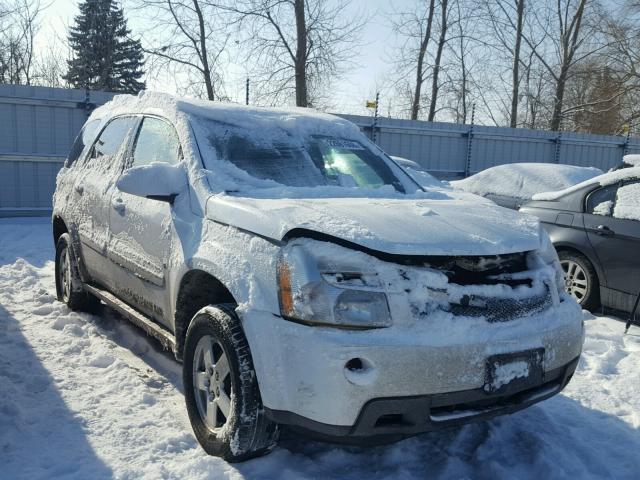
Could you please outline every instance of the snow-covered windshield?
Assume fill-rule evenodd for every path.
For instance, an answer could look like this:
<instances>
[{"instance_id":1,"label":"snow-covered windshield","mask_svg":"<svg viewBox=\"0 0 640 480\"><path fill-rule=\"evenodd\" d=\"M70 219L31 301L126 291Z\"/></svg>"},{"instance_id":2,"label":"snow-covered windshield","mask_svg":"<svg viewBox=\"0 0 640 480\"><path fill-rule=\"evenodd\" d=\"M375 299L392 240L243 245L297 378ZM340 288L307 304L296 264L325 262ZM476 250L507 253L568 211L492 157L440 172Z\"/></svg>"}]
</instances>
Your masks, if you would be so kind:
<instances>
[{"instance_id":1,"label":"snow-covered windshield","mask_svg":"<svg viewBox=\"0 0 640 480\"><path fill-rule=\"evenodd\" d=\"M405 192L402 182L379 154L372 151L368 146L356 140L324 135L294 136L283 128L277 127L267 131L253 132L241 126L207 119L198 119L197 123L207 145L203 150L203 155L206 168L215 171L216 167L212 162L218 160L227 161L255 178L274 181L287 187L310 187L329 186L367 188L378 188L391 185L397 192ZM215 159L207 152L215 153Z\"/></svg>"}]
</instances>

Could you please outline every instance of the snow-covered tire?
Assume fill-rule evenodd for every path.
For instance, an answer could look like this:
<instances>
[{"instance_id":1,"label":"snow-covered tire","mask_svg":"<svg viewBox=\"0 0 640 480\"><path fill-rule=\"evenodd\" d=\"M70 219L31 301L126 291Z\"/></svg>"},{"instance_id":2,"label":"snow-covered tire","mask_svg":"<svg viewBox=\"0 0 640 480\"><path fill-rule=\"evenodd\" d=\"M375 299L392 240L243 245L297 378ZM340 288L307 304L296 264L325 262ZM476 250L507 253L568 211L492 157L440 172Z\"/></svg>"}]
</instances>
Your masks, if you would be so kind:
<instances>
[{"instance_id":1,"label":"snow-covered tire","mask_svg":"<svg viewBox=\"0 0 640 480\"><path fill-rule=\"evenodd\" d=\"M583 255L576 252L561 249L558 253L560 263L565 273L565 287L570 294L575 298L583 309L593 311L600 307L600 302L599 281L595 269L589 260ZM572 275L572 278L566 279L568 274Z\"/></svg>"},{"instance_id":2,"label":"snow-covered tire","mask_svg":"<svg viewBox=\"0 0 640 480\"><path fill-rule=\"evenodd\" d=\"M186 404L191 424L196 437L203 448L210 455L221 457L230 462L243 461L267 453L276 445L278 434L278 425L266 419L249 346L234 308L230 303L206 307L197 312L187 330L183 359L183 376ZM228 415L224 414L225 407Z\"/></svg>"},{"instance_id":3,"label":"snow-covered tire","mask_svg":"<svg viewBox=\"0 0 640 480\"><path fill-rule=\"evenodd\" d=\"M64 233L59 238L56 244L55 271L56 289L57 300L65 303L71 310L78 311L92 312L96 310L100 302L97 298L84 290L82 281L78 271L77 258L74 251L69 233Z\"/></svg>"}]
</instances>

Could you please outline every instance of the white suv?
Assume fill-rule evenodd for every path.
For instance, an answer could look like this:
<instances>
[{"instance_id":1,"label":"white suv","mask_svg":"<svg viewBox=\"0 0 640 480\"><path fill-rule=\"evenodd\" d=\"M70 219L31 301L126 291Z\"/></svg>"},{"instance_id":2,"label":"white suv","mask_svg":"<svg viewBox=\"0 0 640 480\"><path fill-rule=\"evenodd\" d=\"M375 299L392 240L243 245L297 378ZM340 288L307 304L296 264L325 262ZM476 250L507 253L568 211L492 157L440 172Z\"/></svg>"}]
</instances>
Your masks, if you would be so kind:
<instances>
[{"instance_id":1,"label":"white suv","mask_svg":"<svg viewBox=\"0 0 640 480\"><path fill-rule=\"evenodd\" d=\"M234 462L267 452L275 445L280 425L288 425L325 439L352 442L381 442L518 410L562 391L576 368L583 341L582 312L565 292L555 250L535 219L498 207L478 197L439 186L424 191L351 122L304 109L274 110L179 99L155 93L137 96L120 96L91 114L58 177L53 216L58 298L73 309L93 309L102 300L158 339L182 361L187 409L196 437L207 452Z\"/></svg>"}]
</instances>

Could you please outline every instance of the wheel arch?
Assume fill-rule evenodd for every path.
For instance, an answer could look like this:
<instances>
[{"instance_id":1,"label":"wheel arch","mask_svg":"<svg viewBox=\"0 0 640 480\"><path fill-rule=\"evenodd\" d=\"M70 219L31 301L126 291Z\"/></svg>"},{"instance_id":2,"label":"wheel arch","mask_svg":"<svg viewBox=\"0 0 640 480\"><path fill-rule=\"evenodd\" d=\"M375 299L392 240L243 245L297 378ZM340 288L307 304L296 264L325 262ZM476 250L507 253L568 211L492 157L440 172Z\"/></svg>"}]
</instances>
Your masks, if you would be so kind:
<instances>
[{"instance_id":1,"label":"wheel arch","mask_svg":"<svg viewBox=\"0 0 640 480\"><path fill-rule=\"evenodd\" d=\"M56 244L61 235L65 233L69 233L69 230L65 222L60 215L54 215L52 218L52 230L54 245Z\"/></svg>"},{"instance_id":2,"label":"wheel arch","mask_svg":"<svg viewBox=\"0 0 640 480\"><path fill-rule=\"evenodd\" d=\"M187 330L195 313L205 306L224 303L237 304L237 300L226 285L215 276L210 273L200 269L193 269L186 272L181 278L176 299L174 326L175 331L176 349L175 355L178 359L182 358Z\"/></svg>"},{"instance_id":3,"label":"wheel arch","mask_svg":"<svg viewBox=\"0 0 640 480\"><path fill-rule=\"evenodd\" d=\"M586 252L585 249L580 248L573 244L563 242L559 242L553 245L555 246L557 252L564 251L575 253L583 256L590 262L594 269L597 277L598 283L600 287L605 286L606 277L603 272L598 261L593 256L590 252Z\"/></svg>"}]
</instances>

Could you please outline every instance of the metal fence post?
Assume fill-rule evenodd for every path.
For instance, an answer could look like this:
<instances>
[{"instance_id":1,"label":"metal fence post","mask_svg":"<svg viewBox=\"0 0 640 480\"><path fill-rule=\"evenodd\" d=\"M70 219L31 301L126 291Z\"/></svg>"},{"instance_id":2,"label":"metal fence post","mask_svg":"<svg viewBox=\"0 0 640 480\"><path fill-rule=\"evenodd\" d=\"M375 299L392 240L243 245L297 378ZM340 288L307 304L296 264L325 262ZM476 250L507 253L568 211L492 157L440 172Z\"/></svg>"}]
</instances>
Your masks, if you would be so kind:
<instances>
[{"instance_id":1,"label":"metal fence post","mask_svg":"<svg viewBox=\"0 0 640 480\"><path fill-rule=\"evenodd\" d=\"M372 139L373 143L376 143L377 139L378 118L379 104L379 92L376 93L375 106L374 117L372 127Z\"/></svg>"},{"instance_id":2,"label":"metal fence post","mask_svg":"<svg viewBox=\"0 0 640 480\"><path fill-rule=\"evenodd\" d=\"M623 153L623 157L628 154L628 148L630 140L630 134L631 132L630 125L627 130L627 132L625 140L623 144L622 143Z\"/></svg>"},{"instance_id":3,"label":"metal fence post","mask_svg":"<svg viewBox=\"0 0 640 480\"><path fill-rule=\"evenodd\" d=\"M471 124L469 129L467 133L467 149L466 153L465 174L465 178L469 176L471 170L472 154L472 149L474 130L475 108L475 102L472 106L471 120Z\"/></svg>"},{"instance_id":4,"label":"metal fence post","mask_svg":"<svg viewBox=\"0 0 640 480\"><path fill-rule=\"evenodd\" d=\"M559 164L560 162L561 149L562 131L562 123L561 121L557 135L554 140L553 140L555 144L554 157L554 163Z\"/></svg>"}]
</instances>

